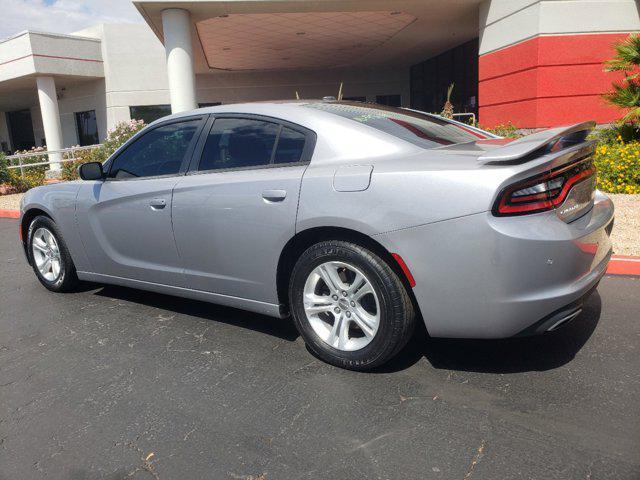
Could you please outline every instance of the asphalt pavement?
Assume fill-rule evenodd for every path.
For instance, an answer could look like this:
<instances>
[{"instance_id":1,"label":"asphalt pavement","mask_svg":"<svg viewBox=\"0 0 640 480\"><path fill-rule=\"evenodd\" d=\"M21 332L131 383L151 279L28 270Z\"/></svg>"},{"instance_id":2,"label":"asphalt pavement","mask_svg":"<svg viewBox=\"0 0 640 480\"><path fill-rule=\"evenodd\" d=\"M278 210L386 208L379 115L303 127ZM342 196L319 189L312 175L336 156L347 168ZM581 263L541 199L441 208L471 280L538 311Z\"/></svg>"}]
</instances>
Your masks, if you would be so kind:
<instances>
[{"instance_id":1,"label":"asphalt pavement","mask_svg":"<svg viewBox=\"0 0 640 480\"><path fill-rule=\"evenodd\" d=\"M640 479L640 278L606 276L580 316L567 327L549 336L501 341L470 341L431 339L419 331L407 350L386 368L373 373L356 373L333 368L310 356L290 320L278 320L220 306L117 287L89 285L77 294L53 294L43 289L24 260L17 239L17 221L0 218L0 479L15 479L349 479Z\"/></svg>"}]
</instances>

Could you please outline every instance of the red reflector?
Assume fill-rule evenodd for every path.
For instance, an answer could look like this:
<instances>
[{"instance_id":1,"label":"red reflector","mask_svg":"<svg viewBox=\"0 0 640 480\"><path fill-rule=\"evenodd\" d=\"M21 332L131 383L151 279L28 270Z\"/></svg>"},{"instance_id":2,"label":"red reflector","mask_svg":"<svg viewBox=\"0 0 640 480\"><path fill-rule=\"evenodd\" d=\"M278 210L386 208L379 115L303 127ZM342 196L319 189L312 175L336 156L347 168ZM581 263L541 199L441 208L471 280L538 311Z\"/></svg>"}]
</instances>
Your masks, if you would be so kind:
<instances>
[{"instance_id":1,"label":"red reflector","mask_svg":"<svg viewBox=\"0 0 640 480\"><path fill-rule=\"evenodd\" d=\"M409 284L412 288L416 286L416 282L408 267L403 259L400 255L396 253L392 253L393 258L394 258L402 270Z\"/></svg>"}]
</instances>

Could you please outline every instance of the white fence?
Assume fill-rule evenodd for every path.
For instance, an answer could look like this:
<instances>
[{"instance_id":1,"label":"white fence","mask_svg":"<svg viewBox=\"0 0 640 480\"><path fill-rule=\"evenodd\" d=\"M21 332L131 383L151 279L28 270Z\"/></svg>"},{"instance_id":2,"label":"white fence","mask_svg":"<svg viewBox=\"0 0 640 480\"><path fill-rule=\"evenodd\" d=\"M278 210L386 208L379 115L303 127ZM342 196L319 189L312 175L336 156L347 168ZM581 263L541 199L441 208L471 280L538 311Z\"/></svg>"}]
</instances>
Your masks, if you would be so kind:
<instances>
[{"instance_id":1,"label":"white fence","mask_svg":"<svg viewBox=\"0 0 640 480\"><path fill-rule=\"evenodd\" d=\"M20 169L22 177L24 174L24 170L27 168L46 165L51 169L52 165L59 165L66 162L71 162L77 160L77 153L92 150L101 146L101 144L94 145L81 147L74 147L51 151L45 150L35 150L30 152L12 155L6 157L9 163L8 169ZM31 159L34 157L43 157L43 161L24 163L27 158Z\"/></svg>"}]
</instances>

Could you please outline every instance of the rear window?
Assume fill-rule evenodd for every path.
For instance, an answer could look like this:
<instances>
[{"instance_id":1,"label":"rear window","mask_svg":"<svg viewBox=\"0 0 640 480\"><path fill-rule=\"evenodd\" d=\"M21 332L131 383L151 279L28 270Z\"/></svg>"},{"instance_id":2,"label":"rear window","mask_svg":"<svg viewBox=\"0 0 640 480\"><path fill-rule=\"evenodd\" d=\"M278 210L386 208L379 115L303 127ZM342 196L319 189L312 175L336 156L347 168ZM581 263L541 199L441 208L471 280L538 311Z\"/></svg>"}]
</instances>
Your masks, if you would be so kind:
<instances>
[{"instance_id":1,"label":"rear window","mask_svg":"<svg viewBox=\"0 0 640 480\"><path fill-rule=\"evenodd\" d=\"M365 105L346 102L342 103L321 103L307 104L306 107L324 111L367 125L423 148L428 149L450 145L475 141L488 138L480 133L456 124L445 121L436 117L416 112L378 105Z\"/></svg>"}]
</instances>

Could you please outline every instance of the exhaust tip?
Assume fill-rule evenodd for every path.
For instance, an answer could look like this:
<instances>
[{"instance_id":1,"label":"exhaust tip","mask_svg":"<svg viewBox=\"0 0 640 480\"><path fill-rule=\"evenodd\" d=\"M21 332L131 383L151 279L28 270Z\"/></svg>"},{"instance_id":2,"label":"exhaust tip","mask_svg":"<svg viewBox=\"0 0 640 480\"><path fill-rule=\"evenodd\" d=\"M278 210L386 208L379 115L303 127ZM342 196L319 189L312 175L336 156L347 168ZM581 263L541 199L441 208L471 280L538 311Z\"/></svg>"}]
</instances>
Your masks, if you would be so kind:
<instances>
[{"instance_id":1,"label":"exhaust tip","mask_svg":"<svg viewBox=\"0 0 640 480\"><path fill-rule=\"evenodd\" d=\"M582 312L582 308L580 308L564 316L552 324L546 331L549 332L554 331L558 329L578 316Z\"/></svg>"}]
</instances>

